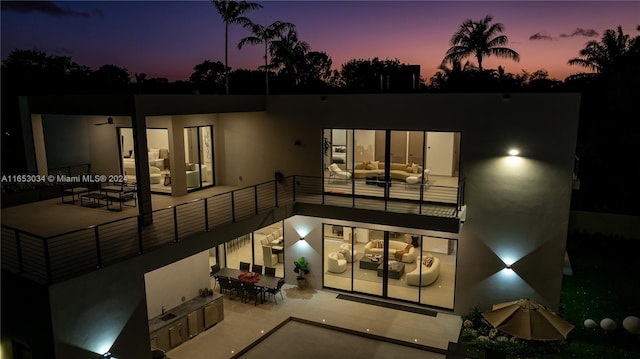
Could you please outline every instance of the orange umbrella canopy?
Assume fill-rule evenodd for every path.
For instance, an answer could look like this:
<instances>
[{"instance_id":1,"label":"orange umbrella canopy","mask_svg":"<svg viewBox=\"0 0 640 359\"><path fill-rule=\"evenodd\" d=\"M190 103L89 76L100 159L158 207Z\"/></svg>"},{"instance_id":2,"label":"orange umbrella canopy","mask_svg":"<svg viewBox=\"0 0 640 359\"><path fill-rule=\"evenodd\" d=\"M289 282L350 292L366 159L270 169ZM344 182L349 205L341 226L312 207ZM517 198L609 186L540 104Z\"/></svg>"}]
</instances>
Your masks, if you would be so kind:
<instances>
[{"instance_id":1,"label":"orange umbrella canopy","mask_svg":"<svg viewBox=\"0 0 640 359\"><path fill-rule=\"evenodd\" d=\"M545 307L535 302L525 299L521 299L516 301L503 303L494 305L492 311L483 313L482 316L495 328L519 338L530 340L548 341L566 339L567 334L575 327L567 322Z\"/></svg>"}]
</instances>

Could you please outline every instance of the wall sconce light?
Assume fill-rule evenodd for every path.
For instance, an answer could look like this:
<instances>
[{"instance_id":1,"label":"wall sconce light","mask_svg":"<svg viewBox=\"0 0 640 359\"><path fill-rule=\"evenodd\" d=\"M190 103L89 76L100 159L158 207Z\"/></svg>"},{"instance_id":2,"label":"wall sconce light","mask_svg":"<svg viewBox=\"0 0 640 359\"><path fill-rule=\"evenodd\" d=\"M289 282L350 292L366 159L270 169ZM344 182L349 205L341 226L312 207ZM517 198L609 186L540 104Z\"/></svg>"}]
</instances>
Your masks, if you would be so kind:
<instances>
[{"instance_id":1,"label":"wall sconce light","mask_svg":"<svg viewBox=\"0 0 640 359\"><path fill-rule=\"evenodd\" d=\"M505 264L505 268L509 270L512 270L512 266L509 264Z\"/></svg>"},{"instance_id":2,"label":"wall sconce light","mask_svg":"<svg viewBox=\"0 0 640 359\"><path fill-rule=\"evenodd\" d=\"M109 352L107 352L103 354L103 358L106 359L112 359L112 354Z\"/></svg>"},{"instance_id":3,"label":"wall sconce light","mask_svg":"<svg viewBox=\"0 0 640 359\"><path fill-rule=\"evenodd\" d=\"M301 241L306 239L304 237L300 237L299 240Z\"/></svg>"},{"instance_id":4,"label":"wall sconce light","mask_svg":"<svg viewBox=\"0 0 640 359\"><path fill-rule=\"evenodd\" d=\"M517 156L521 153L520 152L518 149L514 148L510 149L509 148L508 154L511 156Z\"/></svg>"}]
</instances>

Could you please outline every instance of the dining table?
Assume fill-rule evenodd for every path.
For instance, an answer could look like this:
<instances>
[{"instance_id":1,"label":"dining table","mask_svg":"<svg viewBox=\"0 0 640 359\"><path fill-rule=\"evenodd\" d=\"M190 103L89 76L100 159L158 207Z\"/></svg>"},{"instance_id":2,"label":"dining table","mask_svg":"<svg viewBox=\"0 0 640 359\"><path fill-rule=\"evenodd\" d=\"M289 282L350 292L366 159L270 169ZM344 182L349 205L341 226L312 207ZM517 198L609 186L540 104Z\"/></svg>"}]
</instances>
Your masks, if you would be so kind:
<instances>
[{"instance_id":1,"label":"dining table","mask_svg":"<svg viewBox=\"0 0 640 359\"><path fill-rule=\"evenodd\" d=\"M274 277L265 275L260 273L259 276L259 280L255 281L255 278L251 278L250 280L245 280L245 282L254 284L260 288L261 296L261 302L264 303L267 289L277 289L278 283L281 277ZM225 267L221 269L214 276L221 277L235 278L238 279L245 278L247 271Z\"/></svg>"}]
</instances>

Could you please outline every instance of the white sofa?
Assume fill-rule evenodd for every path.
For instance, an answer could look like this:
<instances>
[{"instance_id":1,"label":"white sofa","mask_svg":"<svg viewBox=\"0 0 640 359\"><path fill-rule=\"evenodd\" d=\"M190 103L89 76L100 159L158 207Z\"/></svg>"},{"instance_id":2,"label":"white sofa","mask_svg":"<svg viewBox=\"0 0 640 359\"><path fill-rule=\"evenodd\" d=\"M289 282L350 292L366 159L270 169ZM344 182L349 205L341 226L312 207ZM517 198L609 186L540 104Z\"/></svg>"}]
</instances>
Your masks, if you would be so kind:
<instances>
[{"instance_id":1,"label":"white sofa","mask_svg":"<svg viewBox=\"0 0 640 359\"><path fill-rule=\"evenodd\" d=\"M433 256L433 262L430 267L426 267L422 262L424 256L421 256L416 259L416 269L406 274L406 281L408 285L417 286L427 286L435 282L439 275L440 269L440 262L437 257Z\"/></svg>"},{"instance_id":2,"label":"white sofa","mask_svg":"<svg viewBox=\"0 0 640 359\"><path fill-rule=\"evenodd\" d=\"M165 169L164 162L165 164L165 159L169 159L169 153L167 149L149 149L148 156L149 166L159 168L161 171ZM135 152L132 152L130 158L123 158L123 168L129 170L133 169L133 172L125 174L130 175L135 175Z\"/></svg>"},{"instance_id":3,"label":"white sofa","mask_svg":"<svg viewBox=\"0 0 640 359\"><path fill-rule=\"evenodd\" d=\"M409 244L401 241L389 240L389 251L390 259L394 259L399 260L406 263L411 263L415 260L416 256L416 249ZM384 241L378 240L372 240L367 243L364 248L366 254L378 254L382 255L384 252L384 248L381 248L379 243L384 243ZM396 251L407 250L407 246L410 246L407 252L403 254L401 258L396 257Z\"/></svg>"},{"instance_id":4,"label":"white sofa","mask_svg":"<svg viewBox=\"0 0 640 359\"><path fill-rule=\"evenodd\" d=\"M135 162L123 162L123 169L124 173L130 181L135 182L136 175L135 166ZM153 184L157 184L161 182L162 178L161 170L159 168L152 166L149 167L150 183Z\"/></svg>"},{"instance_id":5,"label":"white sofa","mask_svg":"<svg viewBox=\"0 0 640 359\"><path fill-rule=\"evenodd\" d=\"M328 254L328 271L334 273L341 273L346 271L347 265L347 261L344 256L344 255L338 252L332 252Z\"/></svg>"}]
</instances>

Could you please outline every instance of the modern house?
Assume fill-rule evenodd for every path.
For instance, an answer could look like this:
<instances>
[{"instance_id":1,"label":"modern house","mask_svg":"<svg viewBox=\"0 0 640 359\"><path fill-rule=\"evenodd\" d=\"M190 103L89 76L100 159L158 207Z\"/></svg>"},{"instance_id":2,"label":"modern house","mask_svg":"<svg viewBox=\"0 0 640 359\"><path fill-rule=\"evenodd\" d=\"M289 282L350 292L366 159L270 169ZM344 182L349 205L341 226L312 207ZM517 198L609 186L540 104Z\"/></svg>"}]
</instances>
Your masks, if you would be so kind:
<instances>
[{"instance_id":1,"label":"modern house","mask_svg":"<svg viewBox=\"0 0 640 359\"><path fill-rule=\"evenodd\" d=\"M36 223L18 228L2 221L3 306L11 305L23 314L2 321L13 329L2 334L52 358L91 357L109 351L125 358L150 357L148 320L198 294L198 289L208 285L210 264L237 268L238 260L275 267L288 284L297 284L292 262L304 255L311 265L306 285L314 289L326 288L425 305L462 315L475 305L488 309L494 303L530 297L555 310L559 305L572 184L580 98L578 94L393 94L385 95L217 96L165 95L90 97L34 97L21 99L29 171L43 175L74 174L78 167L97 175L124 176L136 183L136 204L90 228L51 234ZM153 208L152 196L190 197L224 185L233 191L167 208ZM264 249L282 235L281 250ZM108 211L58 204L83 211ZM247 254L230 255L243 246Z\"/></svg>"}]
</instances>

